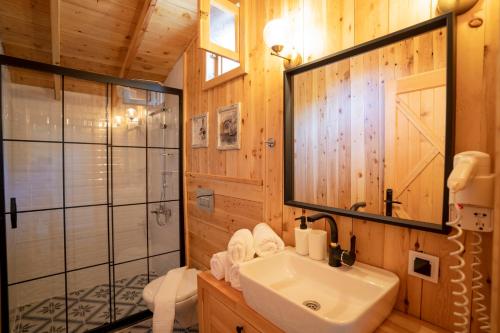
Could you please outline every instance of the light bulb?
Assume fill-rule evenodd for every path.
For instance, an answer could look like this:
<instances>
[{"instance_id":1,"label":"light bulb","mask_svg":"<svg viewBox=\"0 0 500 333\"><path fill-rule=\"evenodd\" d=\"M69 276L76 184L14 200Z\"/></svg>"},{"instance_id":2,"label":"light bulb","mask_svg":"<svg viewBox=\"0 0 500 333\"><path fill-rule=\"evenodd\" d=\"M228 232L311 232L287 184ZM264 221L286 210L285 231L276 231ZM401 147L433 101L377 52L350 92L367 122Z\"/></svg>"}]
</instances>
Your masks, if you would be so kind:
<instances>
[{"instance_id":1,"label":"light bulb","mask_svg":"<svg viewBox=\"0 0 500 333\"><path fill-rule=\"evenodd\" d=\"M127 117L131 120L135 120L133 119L137 118L137 110L134 108L128 108L126 112L127 112Z\"/></svg>"},{"instance_id":2,"label":"light bulb","mask_svg":"<svg viewBox=\"0 0 500 333\"><path fill-rule=\"evenodd\" d=\"M280 52L275 49L283 50L282 49L289 44L290 25L287 19L281 18L269 21L266 25L263 32L264 40L265 44L270 48L271 48L276 52Z\"/></svg>"}]
</instances>

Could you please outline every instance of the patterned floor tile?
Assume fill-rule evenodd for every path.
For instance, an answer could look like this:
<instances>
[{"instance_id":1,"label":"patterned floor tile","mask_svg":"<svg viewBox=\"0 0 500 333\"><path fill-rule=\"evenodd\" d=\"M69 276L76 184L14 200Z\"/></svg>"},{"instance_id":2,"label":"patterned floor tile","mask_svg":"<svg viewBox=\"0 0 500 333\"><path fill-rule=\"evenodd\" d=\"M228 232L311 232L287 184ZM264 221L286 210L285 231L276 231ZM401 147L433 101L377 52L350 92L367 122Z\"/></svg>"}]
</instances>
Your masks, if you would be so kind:
<instances>
[{"instance_id":1,"label":"patterned floor tile","mask_svg":"<svg viewBox=\"0 0 500 333\"><path fill-rule=\"evenodd\" d=\"M68 333L83 333L89 330L110 322L109 285L105 284L90 288L72 291L68 295ZM22 306L11 310L10 315L12 333L66 333L66 302L64 297L54 297L39 302ZM142 290L148 282L147 273L119 280L112 289L116 294L111 300L113 304L116 299L116 305L111 307L112 312L117 314L115 320L121 319L135 313L148 310L142 298ZM151 319L119 332L121 333L151 333ZM174 326L174 332L199 332L197 327L186 330ZM153 280L157 275L152 273L149 280Z\"/></svg>"},{"instance_id":2,"label":"patterned floor tile","mask_svg":"<svg viewBox=\"0 0 500 333\"><path fill-rule=\"evenodd\" d=\"M99 302L83 299L74 305L68 308L68 320L72 321L76 321L89 322L92 317L98 313L101 308L109 308L108 304L104 302Z\"/></svg>"},{"instance_id":3,"label":"patterned floor tile","mask_svg":"<svg viewBox=\"0 0 500 333\"><path fill-rule=\"evenodd\" d=\"M126 317L135 313L139 312L140 311L136 311L136 305L134 304L121 304L117 303L115 307L116 320L118 320Z\"/></svg>"},{"instance_id":4,"label":"patterned floor tile","mask_svg":"<svg viewBox=\"0 0 500 333\"><path fill-rule=\"evenodd\" d=\"M143 289L148 283L148 276L145 274L141 274L129 280L129 282L125 285L128 287L133 287Z\"/></svg>"},{"instance_id":5,"label":"patterned floor tile","mask_svg":"<svg viewBox=\"0 0 500 333\"><path fill-rule=\"evenodd\" d=\"M65 313L66 300L61 297L56 297L47 299L34 305L30 307L30 309L22 314L22 321L26 318L31 319L48 319L53 318ZM73 299L68 305L76 303Z\"/></svg>"},{"instance_id":6,"label":"patterned floor tile","mask_svg":"<svg viewBox=\"0 0 500 333\"><path fill-rule=\"evenodd\" d=\"M117 293L115 298L117 303L128 304L137 304L141 302L142 302L142 288L128 287L122 289L119 293Z\"/></svg>"},{"instance_id":7,"label":"patterned floor tile","mask_svg":"<svg viewBox=\"0 0 500 333\"><path fill-rule=\"evenodd\" d=\"M19 333L23 333L42 332L42 328L47 325L48 321L44 319L24 319L21 321L16 322L12 329L11 327L11 332Z\"/></svg>"}]
</instances>

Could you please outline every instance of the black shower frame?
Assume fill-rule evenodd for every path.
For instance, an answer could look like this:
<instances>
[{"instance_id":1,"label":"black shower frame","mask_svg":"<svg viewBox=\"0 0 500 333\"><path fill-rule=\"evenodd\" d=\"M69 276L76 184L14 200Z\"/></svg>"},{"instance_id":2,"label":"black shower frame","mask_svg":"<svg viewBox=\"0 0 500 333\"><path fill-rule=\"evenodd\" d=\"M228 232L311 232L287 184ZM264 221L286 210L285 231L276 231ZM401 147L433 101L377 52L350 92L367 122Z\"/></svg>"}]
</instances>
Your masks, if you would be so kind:
<instances>
[{"instance_id":1,"label":"black shower frame","mask_svg":"<svg viewBox=\"0 0 500 333\"><path fill-rule=\"evenodd\" d=\"M115 266L134 261L146 260L148 280L150 280L149 262L151 258L179 251L180 257L179 265L184 266L186 261L185 254L184 210L183 155L183 90L165 86L149 81L131 80L58 66L28 60L4 55L0 55L0 111L2 111L0 118L0 137L3 141L0 145L0 199L1 203L0 230L0 306L1 321L0 331L9 333L9 309L8 286L64 274L66 311L66 332L68 332L68 310L67 303L68 299L67 282L69 273L99 266L108 265L110 319L108 323L91 330L88 332L106 332L130 325L150 317L152 313L148 310L142 311L113 322L111 314L115 308L115 293L110 291L115 284L114 270ZM4 166L4 142L21 142L62 144L62 176L63 206L45 209L17 211L19 213L62 210L63 216L64 250L64 271L23 281L18 281L9 285L7 270L7 253L6 236L7 220L6 216L11 214L6 212L5 201ZM60 75L62 96L61 101L62 141L4 139L3 135L2 66L9 66ZM148 146L148 125L146 120L146 146L134 146L120 145L112 146L112 129L109 125L112 109L109 102L112 97L111 85L117 85L178 96L179 130L178 147L166 147ZM162 202L177 202L179 207L179 250L170 251L150 256L148 242L146 246L148 256L119 263L114 263L114 258L111 254L114 238L109 235L113 230L113 208L118 207L138 205L146 205L146 217L147 239L149 239L149 205ZM106 143L76 142L66 141L64 135L64 77L67 77L106 84ZM64 193L65 189L65 158L64 153L66 144L100 145L106 147L107 171L107 202L100 204L72 206L66 206ZM108 261L94 265L68 270L66 260L66 209L92 207L107 206L108 257ZM128 204L113 205L112 158L109 148L140 148L145 150L146 166L146 201ZM156 149L175 150L179 151L178 168L179 193L177 200L148 201L148 153L150 149Z\"/></svg>"},{"instance_id":2,"label":"black shower frame","mask_svg":"<svg viewBox=\"0 0 500 333\"><path fill-rule=\"evenodd\" d=\"M284 194L284 205L327 213L362 220L366 220L396 226L443 234L449 234L451 228L445 224L448 219L448 191L443 191L442 216L441 224L436 224L414 220L407 220L395 217L357 211L299 201L295 200L294 187L294 112L293 98L294 90L293 80L294 76L309 71L355 56L387 46L421 34L442 28L446 29L447 36L446 47L446 84L446 117L445 156L443 188L447 188L446 182L448 175L452 172L454 151L455 131L456 84L456 16L450 12L398 31L380 37L308 63L287 70L283 72L284 111L283 115L284 129L284 144L283 148L284 168L283 188Z\"/></svg>"}]
</instances>

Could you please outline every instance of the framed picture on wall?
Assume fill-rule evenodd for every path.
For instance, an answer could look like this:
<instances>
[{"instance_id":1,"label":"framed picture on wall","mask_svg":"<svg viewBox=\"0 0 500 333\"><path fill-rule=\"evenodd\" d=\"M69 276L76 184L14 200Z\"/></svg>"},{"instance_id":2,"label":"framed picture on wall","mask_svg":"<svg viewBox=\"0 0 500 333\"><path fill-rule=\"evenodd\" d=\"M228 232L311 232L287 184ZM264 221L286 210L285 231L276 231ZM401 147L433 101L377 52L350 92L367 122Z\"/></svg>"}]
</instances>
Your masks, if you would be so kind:
<instances>
[{"instance_id":1,"label":"framed picture on wall","mask_svg":"<svg viewBox=\"0 0 500 333\"><path fill-rule=\"evenodd\" d=\"M192 148L201 148L208 147L208 137L209 133L208 116L208 112L203 114L192 117Z\"/></svg>"},{"instance_id":2,"label":"framed picture on wall","mask_svg":"<svg viewBox=\"0 0 500 333\"><path fill-rule=\"evenodd\" d=\"M239 103L217 109L217 149L222 150L240 149L241 131L240 103Z\"/></svg>"}]
</instances>

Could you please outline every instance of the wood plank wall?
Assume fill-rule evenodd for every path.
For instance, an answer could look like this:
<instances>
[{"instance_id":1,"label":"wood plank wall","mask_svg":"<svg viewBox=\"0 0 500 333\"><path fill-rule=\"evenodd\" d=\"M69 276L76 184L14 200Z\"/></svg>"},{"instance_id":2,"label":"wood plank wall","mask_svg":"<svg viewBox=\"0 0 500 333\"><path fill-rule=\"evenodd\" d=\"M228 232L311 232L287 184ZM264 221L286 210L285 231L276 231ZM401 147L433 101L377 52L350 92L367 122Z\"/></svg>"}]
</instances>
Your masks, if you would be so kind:
<instances>
[{"instance_id":1,"label":"wood plank wall","mask_svg":"<svg viewBox=\"0 0 500 333\"><path fill-rule=\"evenodd\" d=\"M384 188L395 189L394 199L403 203L394 207L395 216L442 224L444 154L446 103L444 85L436 90L428 75L445 80L446 50L446 30L443 28L348 59L299 74L294 77L294 137L295 141L294 162L294 178L295 200L305 202L348 209L357 202L367 202L363 211L376 214L384 214ZM399 102L415 121L409 122L406 116L396 119L397 110L395 101L389 106L396 97L396 82L404 83L407 91L398 93ZM387 94L388 87L395 87L391 93ZM418 89L409 86L418 83ZM388 111L392 118L387 117Z\"/></svg>"},{"instance_id":2,"label":"wood plank wall","mask_svg":"<svg viewBox=\"0 0 500 333\"><path fill-rule=\"evenodd\" d=\"M294 244L293 229L296 224L293 219L304 212L282 205L282 123L283 107L282 84L282 64L280 59L269 55L270 51L263 44L262 31L267 20L286 15L297 15L303 19L299 50L308 61L422 21L435 16L436 0L270 0L266 1L248 1L248 23L248 74L206 91L201 90L201 68L202 54L195 39L185 52L186 162L187 219L190 265L207 269L212 253L224 249L232 231L242 227L250 227L265 220L290 244ZM447 255L453 248L445 236L375 223L338 218L342 246L347 246L351 225L358 238L358 256L360 261L394 271L401 277L401 288L396 307L404 312L450 330L454 321L449 266L452 262ZM486 14L495 0L481 0L472 10L458 18L457 95L456 151L479 150L494 154L494 102L485 82L490 82L495 73L488 69L494 61L492 52L486 52L491 35L498 37L498 32L493 30L492 17ZM242 102L242 149L235 151L217 151L216 146L216 107ZM439 284L432 284L406 275L408 249L416 249L441 257L441 274ZM190 117L209 111L210 136L208 148L190 149ZM197 187L209 187L215 190L215 212L208 214L196 208L194 194ZM483 270L487 278L491 278L491 236L485 236ZM478 28L470 28L468 22L476 16L482 17L485 23ZM278 145L268 149L263 143L267 137L276 138ZM406 66L414 59L410 56L397 66ZM469 250L472 237L468 233L464 238ZM472 331L477 333L478 327L473 319ZM319 223L316 228L325 228L325 223Z\"/></svg>"}]
</instances>

